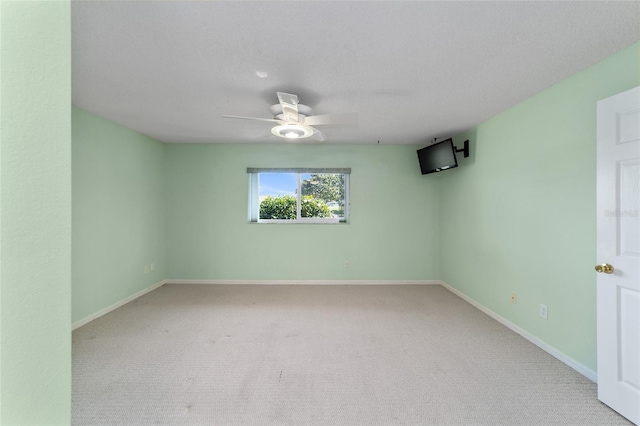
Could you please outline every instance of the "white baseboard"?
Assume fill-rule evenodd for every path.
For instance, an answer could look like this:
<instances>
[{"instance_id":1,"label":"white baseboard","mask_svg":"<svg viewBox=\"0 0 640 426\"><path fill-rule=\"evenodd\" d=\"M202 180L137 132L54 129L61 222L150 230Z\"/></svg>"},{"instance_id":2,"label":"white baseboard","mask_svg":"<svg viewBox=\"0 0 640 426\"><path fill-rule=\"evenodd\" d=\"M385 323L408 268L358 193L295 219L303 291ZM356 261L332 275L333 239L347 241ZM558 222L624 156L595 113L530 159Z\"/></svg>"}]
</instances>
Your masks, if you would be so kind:
<instances>
[{"instance_id":1,"label":"white baseboard","mask_svg":"<svg viewBox=\"0 0 640 426\"><path fill-rule=\"evenodd\" d=\"M222 285L439 285L442 283L437 280L203 280L181 279L169 279L164 281L167 284L189 284Z\"/></svg>"},{"instance_id":2,"label":"white baseboard","mask_svg":"<svg viewBox=\"0 0 640 426\"><path fill-rule=\"evenodd\" d=\"M147 293L148 293L158 288L167 282L163 280L148 287L134 294L111 305L72 324L72 331L104 315Z\"/></svg>"},{"instance_id":3,"label":"white baseboard","mask_svg":"<svg viewBox=\"0 0 640 426\"><path fill-rule=\"evenodd\" d=\"M589 368L569 357L511 322L474 300L444 282L440 281L438 282L447 289L505 326L559 360L564 363L597 384L597 373Z\"/></svg>"}]
</instances>

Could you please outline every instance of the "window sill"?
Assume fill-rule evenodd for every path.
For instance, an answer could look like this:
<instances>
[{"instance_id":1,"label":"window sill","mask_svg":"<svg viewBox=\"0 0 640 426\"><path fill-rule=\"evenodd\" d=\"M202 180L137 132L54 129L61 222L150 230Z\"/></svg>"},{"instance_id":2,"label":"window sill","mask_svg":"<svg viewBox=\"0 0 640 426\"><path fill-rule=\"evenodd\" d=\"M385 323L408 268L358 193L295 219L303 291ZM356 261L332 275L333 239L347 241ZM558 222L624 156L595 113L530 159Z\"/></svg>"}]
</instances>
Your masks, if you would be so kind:
<instances>
[{"instance_id":1,"label":"window sill","mask_svg":"<svg viewBox=\"0 0 640 426\"><path fill-rule=\"evenodd\" d=\"M341 221L338 219L326 219L322 220L314 219L288 220L274 220L265 219L255 222L248 222L251 224L265 224L288 225L299 225L303 224L322 225L334 225L347 224L347 221Z\"/></svg>"}]
</instances>

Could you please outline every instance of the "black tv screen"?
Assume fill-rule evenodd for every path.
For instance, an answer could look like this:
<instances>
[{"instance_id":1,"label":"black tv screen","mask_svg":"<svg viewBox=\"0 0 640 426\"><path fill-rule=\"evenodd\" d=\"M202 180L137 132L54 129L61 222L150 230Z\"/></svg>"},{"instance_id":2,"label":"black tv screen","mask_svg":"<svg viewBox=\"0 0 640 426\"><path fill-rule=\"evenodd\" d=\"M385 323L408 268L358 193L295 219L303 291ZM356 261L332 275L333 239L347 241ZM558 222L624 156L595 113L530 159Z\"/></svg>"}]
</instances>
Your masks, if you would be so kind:
<instances>
[{"instance_id":1,"label":"black tv screen","mask_svg":"<svg viewBox=\"0 0 640 426\"><path fill-rule=\"evenodd\" d=\"M455 153L455 147L453 144L453 140L451 138L418 150L417 152L422 174L426 174L443 171L449 169L457 167L458 165Z\"/></svg>"}]
</instances>

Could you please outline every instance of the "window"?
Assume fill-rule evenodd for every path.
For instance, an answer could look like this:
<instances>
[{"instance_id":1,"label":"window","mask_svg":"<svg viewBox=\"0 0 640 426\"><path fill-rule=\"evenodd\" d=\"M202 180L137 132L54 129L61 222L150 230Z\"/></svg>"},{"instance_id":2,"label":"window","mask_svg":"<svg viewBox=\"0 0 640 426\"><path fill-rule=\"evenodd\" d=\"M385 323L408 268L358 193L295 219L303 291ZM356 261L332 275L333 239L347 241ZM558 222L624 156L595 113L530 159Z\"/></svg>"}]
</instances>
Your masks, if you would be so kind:
<instances>
[{"instance_id":1,"label":"window","mask_svg":"<svg viewBox=\"0 0 640 426\"><path fill-rule=\"evenodd\" d=\"M248 168L247 172L249 176L249 222L272 223L343 223L347 221L349 204L348 195L350 168L333 169L281 169Z\"/></svg>"}]
</instances>

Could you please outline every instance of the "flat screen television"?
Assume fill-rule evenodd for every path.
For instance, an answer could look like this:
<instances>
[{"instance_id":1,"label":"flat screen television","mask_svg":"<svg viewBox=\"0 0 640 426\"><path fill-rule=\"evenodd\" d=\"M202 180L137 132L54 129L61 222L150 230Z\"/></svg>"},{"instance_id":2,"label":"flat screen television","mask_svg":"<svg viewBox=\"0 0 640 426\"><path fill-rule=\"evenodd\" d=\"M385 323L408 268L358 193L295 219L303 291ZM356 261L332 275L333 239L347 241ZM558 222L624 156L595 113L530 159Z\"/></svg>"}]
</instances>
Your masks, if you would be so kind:
<instances>
[{"instance_id":1,"label":"flat screen television","mask_svg":"<svg viewBox=\"0 0 640 426\"><path fill-rule=\"evenodd\" d=\"M456 148L453 144L453 140L450 138L418 150L417 152L421 171L423 175L442 171L457 167L458 165L455 152Z\"/></svg>"}]
</instances>

